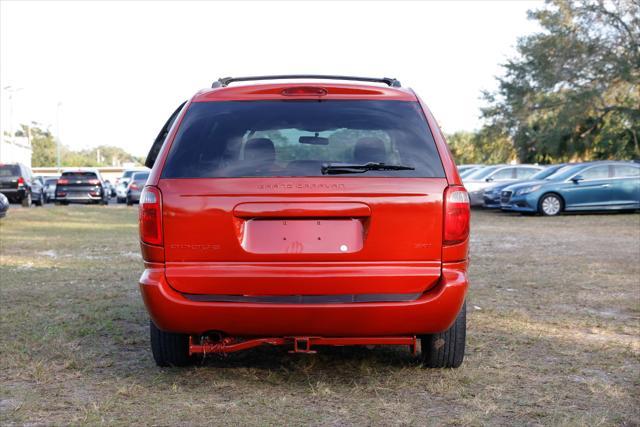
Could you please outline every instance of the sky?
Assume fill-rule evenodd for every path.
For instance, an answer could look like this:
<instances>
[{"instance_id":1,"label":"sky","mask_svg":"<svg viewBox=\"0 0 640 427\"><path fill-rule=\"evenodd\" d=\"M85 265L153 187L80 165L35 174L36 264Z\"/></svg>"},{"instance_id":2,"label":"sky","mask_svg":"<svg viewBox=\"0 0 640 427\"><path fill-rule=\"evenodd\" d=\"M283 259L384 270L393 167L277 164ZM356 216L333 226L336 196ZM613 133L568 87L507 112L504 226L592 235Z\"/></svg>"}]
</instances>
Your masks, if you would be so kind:
<instances>
[{"instance_id":1,"label":"sky","mask_svg":"<svg viewBox=\"0 0 640 427\"><path fill-rule=\"evenodd\" d=\"M143 157L160 129L175 108L199 89L209 87L217 77L272 74L330 74L396 77L405 86L412 87L427 103L446 133L480 128L481 91L496 89L496 77L502 73L500 65L515 54L516 39L539 29L534 22L527 20L526 10L542 7L541 1L343 2L259 2L151 1L64 2L4 1L0 3L0 124L3 132L21 123L40 122L61 138L62 143L74 149L113 144Z\"/></svg>"}]
</instances>

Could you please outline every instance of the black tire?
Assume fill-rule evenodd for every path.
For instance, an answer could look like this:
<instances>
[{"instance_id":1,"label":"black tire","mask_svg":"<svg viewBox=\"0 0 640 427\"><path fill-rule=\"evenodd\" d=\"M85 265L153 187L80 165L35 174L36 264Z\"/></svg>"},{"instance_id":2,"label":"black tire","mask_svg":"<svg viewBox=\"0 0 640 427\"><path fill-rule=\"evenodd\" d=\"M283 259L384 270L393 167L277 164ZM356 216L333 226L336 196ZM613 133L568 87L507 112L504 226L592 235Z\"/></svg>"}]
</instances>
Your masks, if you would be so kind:
<instances>
[{"instance_id":1,"label":"black tire","mask_svg":"<svg viewBox=\"0 0 640 427\"><path fill-rule=\"evenodd\" d=\"M26 208L31 207L32 201L32 197L31 192L27 192L21 201L21 205Z\"/></svg>"},{"instance_id":2,"label":"black tire","mask_svg":"<svg viewBox=\"0 0 640 427\"><path fill-rule=\"evenodd\" d=\"M133 202L128 196L126 199L126 202L127 206L133 206L134 203Z\"/></svg>"},{"instance_id":3,"label":"black tire","mask_svg":"<svg viewBox=\"0 0 640 427\"><path fill-rule=\"evenodd\" d=\"M466 301L462 307L453 325L446 331L441 333L428 335L418 336L421 340L421 357L423 365L430 368L457 368L463 363L466 338Z\"/></svg>"},{"instance_id":4,"label":"black tire","mask_svg":"<svg viewBox=\"0 0 640 427\"><path fill-rule=\"evenodd\" d=\"M125 203L126 199L124 198L117 197L117 203L120 204Z\"/></svg>"},{"instance_id":5,"label":"black tire","mask_svg":"<svg viewBox=\"0 0 640 427\"><path fill-rule=\"evenodd\" d=\"M538 211L541 215L546 216L555 216L560 214L564 209L564 202L562 198L558 195L554 193L550 193L542 196L539 201L538 206Z\"/></svg>"},{"instance_id":6,"label":"black tire","mask_svg":"<svg viewBox=\"0 0 640 427\"><path fill-rule=\"evenodd\" d=\"M150 338L152 353L156 364L161 367L174 366L188 366L193 362L193 358L189 356L189 336L185 334L181 334L165 332L158 329L152 321L150 321Z\"/></svg>"}]
</instances>

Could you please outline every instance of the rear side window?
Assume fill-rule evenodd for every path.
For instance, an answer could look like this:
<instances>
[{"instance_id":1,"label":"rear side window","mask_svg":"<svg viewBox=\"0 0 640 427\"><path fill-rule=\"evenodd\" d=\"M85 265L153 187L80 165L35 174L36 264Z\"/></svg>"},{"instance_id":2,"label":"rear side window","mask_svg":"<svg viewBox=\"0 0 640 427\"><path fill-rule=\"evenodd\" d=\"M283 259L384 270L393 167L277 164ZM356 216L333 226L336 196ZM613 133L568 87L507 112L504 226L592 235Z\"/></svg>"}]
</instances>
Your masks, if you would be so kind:
<instances>
[{"instance_id":1,"label":"rear side window","mask_svg":"<svg viewBox=\"0 0 640 427\"><path fill-rule=\"evenodd\" d=\"M431 133L419 105L413 102L391 101L241 101L194 103L189 107L174 141L162 174L163 178L250 177L263 176L320 176L323 163L338 163L361 164L372 162L409 166L415 170L391 171L372 171L347 176L444 177L444 171Z\"/></svg>"},{"instance_id":2,"label":"rear side window","mask_svg":"<svg viewBox=\"0 0 640 427\"><path fill-rule=\"evenodd\" d=\"M583 179L588 180L592 180L603 179L608 178L610 173L608 165L604 165L598 166L588 168L583 171L582 174Z\"/></svg>"},{"instance_id":3,"label":"rear side window","mask_svg":"<svg viewBox=\"0 0 640 427\"><path fill-rule=\"evenodd\" d=\"M137 182L146 182L149 176L149 173L143 172L145 173L136 173L132 175L132 179Z\"/></svg>"},{"instance_id":4,"label":"rear side window","mask_svg":"<svg viewBox=\"0 0 640 427\"><path fill-rule=\"evenodd\" d=\"M636 167L629 165L614 165L614 177L640 177L640 167Z\"/></svg>"},{"instance_id":5,"label":"rear side window","mask_svg":"<svg viewBox=\"0 0 640 427\"><path fill-rule=\"evenodd\" d=\"M15 165L0 165L0 177L6 177L19 176L21 175L19 166Z\"/></svg>"}]
</instances>

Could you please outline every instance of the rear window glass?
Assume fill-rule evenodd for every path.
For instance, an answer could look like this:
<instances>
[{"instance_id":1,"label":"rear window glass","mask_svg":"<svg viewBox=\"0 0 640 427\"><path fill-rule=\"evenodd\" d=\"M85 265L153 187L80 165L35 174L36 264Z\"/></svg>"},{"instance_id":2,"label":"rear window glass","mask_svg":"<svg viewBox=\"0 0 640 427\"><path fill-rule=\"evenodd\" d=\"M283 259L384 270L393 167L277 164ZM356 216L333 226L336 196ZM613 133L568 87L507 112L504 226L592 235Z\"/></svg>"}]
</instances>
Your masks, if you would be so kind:
<instances>
[{"instance_id":1,"label":"rear window glass","mask_svg":"<svg viewBox=\"0 0 640 427\"><path fill-rule=\"evenodd\" d=\"M0 177L20 176L20 170L19 166L15 165L0 165Z\"/></svg>"},{"instance_id":2,"label":"rear window glass","mask_svg":"<svg viewBox=\"0 0 640 427\"><path fill-rule=\"evenodd\" d=\"M370 162L409 166L415 170L383 171L371 171L361 174L350 174L344 176L444 177L444 172L434 141L418 103L397 101L240 101L197 103L191 105L180 126L163 171L163 178L245 177L260 176L321 176L323 163L363 164Z\"/></svg>"},{"instance_id":3,"label":"rear window glass","mask_svg":"<svg viewBox=\"0 0 640 427\"><path fill-rule=\"evenodd\" d=\"M140 182L146 182L149 176L149 173L145 173L136 173L132 175L132 179L135 181Z\"/></svg>"},{"instance_id":4,"label":"rear window glass","mask_svg":"<svg viewBox=\"0 0 640 427\"><path fill-rule=\"evenodd\" d=\"M95 173L91 172L64 172L61 177L70 180L84 180L97 179L97 175Z\"/></svg>"}]
</instances>

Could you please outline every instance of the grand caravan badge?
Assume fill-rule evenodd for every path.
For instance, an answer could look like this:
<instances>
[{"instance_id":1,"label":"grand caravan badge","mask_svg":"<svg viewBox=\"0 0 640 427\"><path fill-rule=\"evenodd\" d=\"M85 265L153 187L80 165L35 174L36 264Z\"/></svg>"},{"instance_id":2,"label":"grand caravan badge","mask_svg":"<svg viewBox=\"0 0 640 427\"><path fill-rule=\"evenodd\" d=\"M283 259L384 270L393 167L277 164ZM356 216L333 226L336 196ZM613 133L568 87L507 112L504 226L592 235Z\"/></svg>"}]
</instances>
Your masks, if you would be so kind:
<instances>
[{"instance_id":1,"label":"grand caravan badge","mask_svg":"<svg viewBox=\"0 0 640 427\"><path fill-rule=\"evenodd\" d=\"M302 190L325 191L341 191L345 190L345 185L340 183L278 183L276 184L258 184L258 190L274 191L283 190Z\"/></svg>"}]
</instances>

